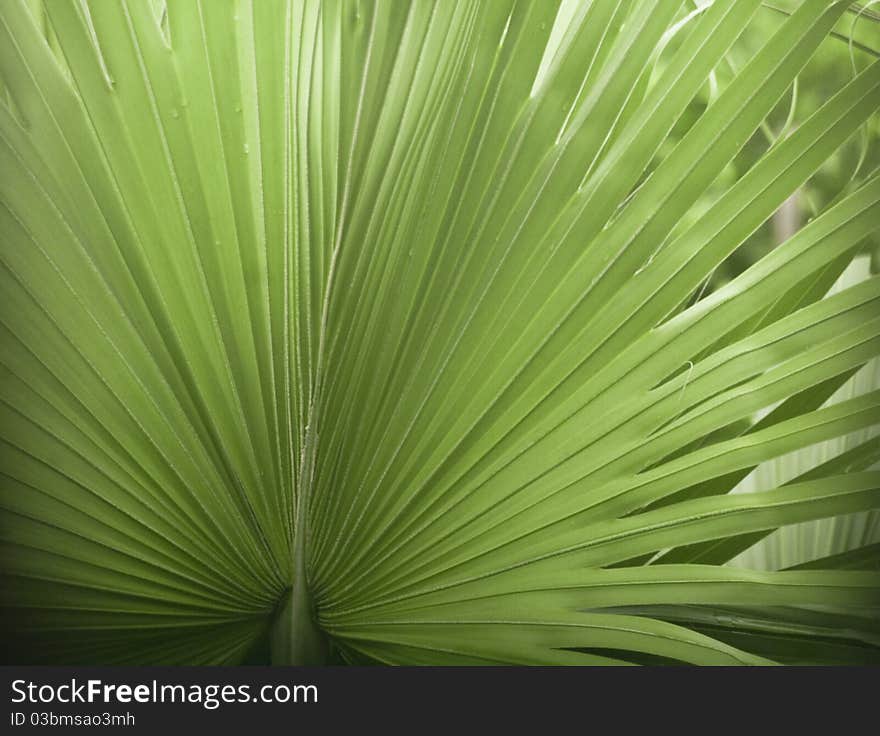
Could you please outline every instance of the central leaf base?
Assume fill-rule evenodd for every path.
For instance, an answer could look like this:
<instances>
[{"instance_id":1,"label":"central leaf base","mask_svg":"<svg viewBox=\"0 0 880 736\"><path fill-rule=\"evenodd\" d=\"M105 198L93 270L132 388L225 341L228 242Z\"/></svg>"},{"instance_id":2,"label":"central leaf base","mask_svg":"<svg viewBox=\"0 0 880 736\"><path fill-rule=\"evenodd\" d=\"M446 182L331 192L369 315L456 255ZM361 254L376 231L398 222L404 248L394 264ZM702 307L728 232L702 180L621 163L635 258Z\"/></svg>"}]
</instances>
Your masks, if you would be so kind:
<instances>
[{"instance_id":1,"label":"central leaf base","mask_svg":"<svg viewBox=\"0 0 880 736\"><path fill-rule=\"evenodd\" d=\"M288 590L274 620L270 634L271 661L273 665L319 665L328 663L330 650L329 643L325 635L316 624L311 597L306 584L304 575L299 575L292 588Z\"/></svg>"}]
</instances>

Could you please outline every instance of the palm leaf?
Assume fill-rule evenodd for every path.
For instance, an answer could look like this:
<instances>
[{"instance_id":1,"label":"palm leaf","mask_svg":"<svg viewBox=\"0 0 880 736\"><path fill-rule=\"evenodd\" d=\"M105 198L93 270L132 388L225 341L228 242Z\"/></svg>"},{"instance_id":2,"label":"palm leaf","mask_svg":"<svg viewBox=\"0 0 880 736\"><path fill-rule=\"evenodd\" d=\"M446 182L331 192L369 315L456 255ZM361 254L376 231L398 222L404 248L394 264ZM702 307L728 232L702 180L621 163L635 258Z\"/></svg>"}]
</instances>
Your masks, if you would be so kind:
<instances>
[{"instance_id":1,"label":"palm leaf","mask_svg":"<svg viewBox=\"0 0 880 736\"><path fill-rule=\"evenodd\" d=\"M880 424L880 394L874 387L826 405L835 388L880 353L880 282L874 277L829 294L829 288L880 224L880 177L860 178L793 236L731 280L707 291L707 278L874 116L880 105L880 63L873 60L733 182L706 199L825 41L846 33L849 4L806 1L779 14L757 0L706 3L697 9L664 0L434 2L129 0L31 3L11 0L0 7L0 145L2 497L3 600L12 661L223 663L253 661L268 643L274 662L346 661L403 664L852 663L878 658L876 549L858 546L792 570L755 571L722 564L761 537L790 524L872 511L880 504L876 446L845 447L817 470L742 494L729 492L758 465ZM728 54L767 12L778 26L679 138L669 137ZM862 16L855 52L872 46Z\"/></svg>"}]
</instances>

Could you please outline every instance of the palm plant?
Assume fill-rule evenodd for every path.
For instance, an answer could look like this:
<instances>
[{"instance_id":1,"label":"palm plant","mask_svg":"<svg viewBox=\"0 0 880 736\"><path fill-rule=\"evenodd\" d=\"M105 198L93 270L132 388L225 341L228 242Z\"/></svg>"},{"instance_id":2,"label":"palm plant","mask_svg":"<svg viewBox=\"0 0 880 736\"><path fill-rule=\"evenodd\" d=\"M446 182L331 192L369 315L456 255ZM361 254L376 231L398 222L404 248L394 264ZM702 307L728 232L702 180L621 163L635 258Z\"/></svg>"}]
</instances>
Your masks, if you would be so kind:
<instances>
[{"instance_id":1,"label":"palm plant","mask_svg":"<svg viewBox=\"0 0 880 736\"><path fill-rule=\"evenodd\" d=\"M828 292L880 223L880 178L866 168L805 226L726 283L706 289L707 279L848 141L870 124L880 105L880 74L871 9L815 0L775 9L753 0L690 4L659 0L525 1L8 0L0 6L0 232L2 236L2 517L4 626L14 661L235 664L268 647L272 661L421 664L854 663L878 659L878 536L866 534L823 557L768 571L727 564L781 526L872 511L880 501L880 442L869 428L880 423L880 387L827 400L880 351L880 280L871 278ZM770 141L754 165L707 200L706 195L781 103L818 47L859 19L855 75L806 119ZM731 493L755 467L803 448L847 436L863 438L795 476L744 493ZM730 51L752 22L771 13L779 26L751 57L731 66ZM709 84L712 100L674 141L669 135Z\"/></svg>"}]
</instances>

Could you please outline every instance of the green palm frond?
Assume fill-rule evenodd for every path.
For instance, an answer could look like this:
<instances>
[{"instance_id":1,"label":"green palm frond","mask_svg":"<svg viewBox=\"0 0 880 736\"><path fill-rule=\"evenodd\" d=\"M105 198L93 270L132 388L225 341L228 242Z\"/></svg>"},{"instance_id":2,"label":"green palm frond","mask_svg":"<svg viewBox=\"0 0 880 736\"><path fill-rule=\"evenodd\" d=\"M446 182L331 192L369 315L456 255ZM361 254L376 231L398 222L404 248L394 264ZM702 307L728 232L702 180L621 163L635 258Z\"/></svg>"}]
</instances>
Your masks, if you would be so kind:
<instances>
[{"instance_id":1,"label":"green palm frond","mask_svg":"<svg viewBox=\"0 0 880 736\"><path fill-rule=\"evenodd\" d=\"M830 289L880 226L880 179L869 164L792 237L719 284L712 275L849 141L875 124L880 101L880 63L866 52L850 79L794 126L796 80L825 41L853 25L850 3L807 0L774 15L760 0L692 4L655 0L537 1L180 0L10 0L0 5L0 290L0 405L4 624L13 661L216 663L251 661L268 645L274 662L346 661L415 664L857 663L880 660L880 587L875 540L870 536L790 569L754 570L730 561L777 528L878 509L880 390L875 385L827 400L880 352L880 279ZM731 493L757 468L821 443L855 437L821 462L742 493ZM725 178L781 103L789 120L740 176ZM731 65L731 49L768 12L777 21L757 51ZM854 53L880 46L869 7L863 8ZM691 114L708 84L712 99Z\"/></svg>"}]
</instances>

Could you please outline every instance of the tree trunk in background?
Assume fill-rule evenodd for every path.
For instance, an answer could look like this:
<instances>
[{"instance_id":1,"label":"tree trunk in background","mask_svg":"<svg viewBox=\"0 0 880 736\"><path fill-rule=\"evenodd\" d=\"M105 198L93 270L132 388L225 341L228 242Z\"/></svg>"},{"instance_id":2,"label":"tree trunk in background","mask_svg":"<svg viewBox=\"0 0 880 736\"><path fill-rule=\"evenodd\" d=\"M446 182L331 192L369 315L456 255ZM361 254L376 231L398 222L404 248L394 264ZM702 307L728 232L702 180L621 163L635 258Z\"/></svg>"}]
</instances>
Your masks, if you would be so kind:
<instances>
[{"instance_id":1,"label":"tree trunk in background","mask_svg":"<svg viewBox=\"0 0 880 736\"><path fill-rule=\"evenodd\" d=\"M779 245L795 234L801 226L800 190L796 190L787 200L785 200L772 217L772 224L774 240L774 245Z\"/></svg>"}]
</instances>

